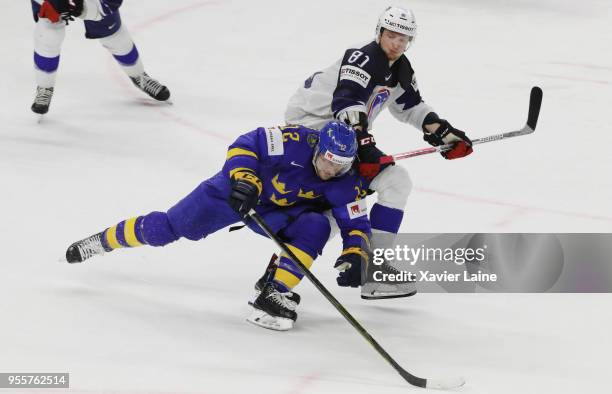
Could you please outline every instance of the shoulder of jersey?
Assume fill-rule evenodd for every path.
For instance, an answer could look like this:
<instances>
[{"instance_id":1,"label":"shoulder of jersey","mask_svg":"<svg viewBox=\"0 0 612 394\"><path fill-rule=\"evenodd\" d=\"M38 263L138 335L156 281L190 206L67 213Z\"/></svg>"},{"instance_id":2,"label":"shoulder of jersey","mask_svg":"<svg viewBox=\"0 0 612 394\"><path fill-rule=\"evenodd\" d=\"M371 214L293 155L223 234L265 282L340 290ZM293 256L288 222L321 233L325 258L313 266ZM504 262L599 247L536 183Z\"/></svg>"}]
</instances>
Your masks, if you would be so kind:
<instances>
[{"instance_id":1,"label":"shoulder of jersey","mask_svg":"<svg viewBox=\"0 0 612 394\"><path fill-rule=\"evenodd\" d=\"M353 54L354 51L359 51L368 56L369 58L369 64L384 64L388 63L387 57L381 47L374 41L373 41L361 47L350 48L346 51L345 56L349 56Z\"/></svg>"},{"instance_id":2,"label":"shoulder of jersey","mask_svg":"<svg viewBox=\"0 0 612 394\"><path fill-rule=\"evenodd\" d=\"M412 67L410 62L405 55L402 55L393 67L396 70L395 75L397 75L398 81L401 86L407 91L414 82L414 75L415 73Z\"/></svg>"},{"instance_id":3,"label":"shoulder of jersey","mask_svg":"<svg viewBox=\"0 0 612 394\"><path fill-rule=\"evenodd\" d=\"M301 125L290 125L282 127L283 138L284 142L285 159L287 162L294 161L302 166L306 163L310 161L313 149L318 142L319 132Z\"/></svg>"},{"instance_id":4,"label":"shoulder of jersey","mask_svg":"<svg viewBox=\"0 0 612 394\"><path fill-rule=\"evenodd\" d=\"M389 69L388 60L385 54L378 44L374 40L372 42L361 47L348 49L345 53L343 64L344 65L358 68L368 73L374 80L378 80L384 77L388 73Z\"/></svg>"},{"instance_id":5,"label":"shoulder of jersey","mask_svg":"<svg viewBox=\"0 0 612 394\"><path fill-rule=\"evenodd\" d=\"M319 136L319 132L318 130L309 128L305 126L299 125L301 126L296 126L294 127L299 127L298 131L301 137L300 139L301 141L306 143L310 148L314 148L315 146L318 142Z\"/></svg>"}]
</instances>

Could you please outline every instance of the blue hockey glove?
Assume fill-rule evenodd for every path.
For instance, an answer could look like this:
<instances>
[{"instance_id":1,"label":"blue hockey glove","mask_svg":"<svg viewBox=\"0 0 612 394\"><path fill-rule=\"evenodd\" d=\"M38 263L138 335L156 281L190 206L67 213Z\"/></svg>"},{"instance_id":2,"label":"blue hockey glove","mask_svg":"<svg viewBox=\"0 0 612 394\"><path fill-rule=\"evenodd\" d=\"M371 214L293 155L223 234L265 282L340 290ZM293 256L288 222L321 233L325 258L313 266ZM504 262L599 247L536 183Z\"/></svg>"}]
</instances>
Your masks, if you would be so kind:
<instances>
[{"instance_id":1,"label":"blue hockey glove","mask_svg":"<svg viewBox=\"0 0 612 394\"><path fill-rule=\"evenodd\" d=\"M336 261L334 268L338 269L340 272L337 278L338 285L344 287L359 287L362 283L362 268L364 260L364 256L367 256L361 248L354 247L346 249Z\"/></svg>"},{"instance_id":2,"label":"blue hockey glove","mask_svg":"<svg viewBox=\"0 0 612 394\"><path fill-rule=\"evenodd\" d=\"M231 177L231 191L228 200L229 205L244 219L251 209L255 207L257 204L259 196L262 190L262 184L260 179L253 173L249 171L238 171Z\"/></svg>"}]
</instances>

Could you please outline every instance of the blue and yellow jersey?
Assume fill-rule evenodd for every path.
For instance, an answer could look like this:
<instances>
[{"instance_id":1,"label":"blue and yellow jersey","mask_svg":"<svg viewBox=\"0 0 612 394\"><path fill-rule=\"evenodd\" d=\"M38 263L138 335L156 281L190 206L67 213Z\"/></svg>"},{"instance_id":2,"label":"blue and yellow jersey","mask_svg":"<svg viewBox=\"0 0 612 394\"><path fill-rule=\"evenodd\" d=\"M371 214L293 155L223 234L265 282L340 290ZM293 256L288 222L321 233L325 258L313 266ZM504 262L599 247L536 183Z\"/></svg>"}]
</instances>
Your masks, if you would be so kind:
<instances>
[{"instance_id":1,"label":"blue and yellow jersey","mask_svg":"<svg viewBox=\"0 0 612 394\"><path fill-rule=\"evenodd\" d=\"M225 176L229 178L237 172L248 170L258 175L262 182L262 190L258 207L265 208L273 207L284 210L295 216L306 211L322 211L330 209L341 231L345 250L352 247L359 247L363 241L369 242L370 227L365 200L367 185L357 174L351 171L344 176L325 181L321 180L315 172L312 160L315 147L318 141L318 131L301 126L278 126L280 127L260 128L240 136L228 149L226 161L222 171Z\"/></svg>"}]
</instances>

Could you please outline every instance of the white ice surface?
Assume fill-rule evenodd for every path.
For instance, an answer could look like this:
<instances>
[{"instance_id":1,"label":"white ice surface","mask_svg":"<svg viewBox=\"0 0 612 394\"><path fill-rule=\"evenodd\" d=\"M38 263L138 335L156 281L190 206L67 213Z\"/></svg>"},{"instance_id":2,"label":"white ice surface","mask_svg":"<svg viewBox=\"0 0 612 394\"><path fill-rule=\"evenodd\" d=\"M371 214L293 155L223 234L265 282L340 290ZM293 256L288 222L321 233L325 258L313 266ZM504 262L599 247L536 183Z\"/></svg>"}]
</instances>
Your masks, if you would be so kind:
<instances>
[{"instance_id":1,"label":"white ice surface","mask_svg":"<svg viewBox=\"0 0 612 394\"><path fill-rule=\"evenodd\" d=\"M127 0L121 13L136 41L148 72L171 88L174 105L153 103L136 90L99 43L84 40L82 23L69 25L51 110L40 125L29 109L35 88L32 66L32 23L28 2L3 1L0 33L0 372L70 372L73 392L332 393L399 393L411 390L307 282L297 288L303 298L296 329L286 334L259 329L245 322L252 285L275 248L268 241L245 230L232 234L222 231L201 242L180 241L166 248L123 250L78 266L58 262L68 244L131 216L168 208L221 166L227 145L237 136L258 126L281 124L286 100L309 74L332 63L348 45L370 38L383 1L191 1ZM608 0L562 1L438 1L412 0L419 25L419 37L408 54L416 70L422 94L438 113L474 137L520 128L525 121L529 88L538 84L545 92L539 127L534 135L480 146L470 158L449 162L434 156L405 160L415 185L402 228L403 232L608 232L612 224L610 104L612 100L612 5ZM340 247L336 238L315 265L314 272L406 369L422 377L465 375L464 393L607 393L610 353L611 295L541 294L420 294L412 299L375 302L361 301L354 289L337 289L331 264ZM394 153L425 146L417 131L398 123L387 114L378 119L375 132L381 148Z\"/></svg>"}]
</instances>

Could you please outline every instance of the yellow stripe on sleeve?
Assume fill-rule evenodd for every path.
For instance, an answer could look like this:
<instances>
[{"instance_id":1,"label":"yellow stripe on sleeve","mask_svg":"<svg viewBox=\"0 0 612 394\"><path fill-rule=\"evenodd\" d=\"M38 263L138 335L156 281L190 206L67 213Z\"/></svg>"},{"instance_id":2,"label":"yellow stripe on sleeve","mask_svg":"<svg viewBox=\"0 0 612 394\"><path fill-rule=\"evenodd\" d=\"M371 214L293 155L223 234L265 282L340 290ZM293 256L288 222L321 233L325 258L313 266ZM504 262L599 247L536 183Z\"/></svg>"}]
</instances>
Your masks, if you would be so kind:
<instances>
[{"instance_id":1,"label":"yellow stripe on sleeve","mask_svg":"<svg viewBox=\"0 0 612 394\"><path fill-rule=\"evenodd\" d=\"M122 247L122 246L118 241L116 235L116 226L112 226L106 230L106 240L108 245L113 249L117 249Z\"/></svg>"},{"instance_id":2,"label":"yellow stripe on sleeve","mask_svg":"<svg viewBox=\"0 0 612 394\"><path fill-rule=\"evenodd\" d=\"M236 173L245 171L250 172L254 174L255 172L254 170L249 168L243 167L238 167L229 171L229 174L230 178L233 178Z\"/></svg>"},{"instance_id":3,"label":"yellow stripe on sleeve","mask_svg":"<svg viewBox=\"0 0 612 394\"><path fill-rule=\"evenodd\" d=\"M226 160L227 160L235 156L243 155L250 156L255 157L253 158L258 159L258 157L254 152L241 148L233 148L228 150Z\"/></svg>"},{"instance_id":4,"label":"yellow stripe on sleeve","mask_svg":"<svg viewBox=\"0 0 612 394\"><path fill-rule=\"evenodd\" d=\"M136 216L125 221L124 230L124 238L127 244L131 247L141 246L142 244L137 238L135 230L135 225L137 218Z\"/></svg>"},{"instance_id":5,"label":"yellow stripe on sleeve","mask_svg":"<svg viewBox=\"0 0 612 394\"><path fill-rule=\"evenodd\" d=\"M370 242L369 238L364 232L357 230L353 230L348 233L349 237L350 236L354 235L362 237L365 241L368 248L369 250L370 248Z\"/></svg>"},{"instance_id":6,"label":"yellow stripe on sleeve","mask_svg":"<svg viewBox=\"0 0 612 394\"><path fill-rule=\"evenodd\" d=\"M340 256L353 253L361 255L365 262L369 262L369 257L367 253L360 248L358 247L350 247L348 248L343 250L343 251Z\"/></svg>"}]
</instances>

